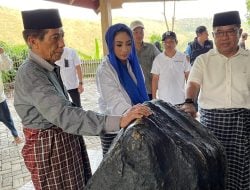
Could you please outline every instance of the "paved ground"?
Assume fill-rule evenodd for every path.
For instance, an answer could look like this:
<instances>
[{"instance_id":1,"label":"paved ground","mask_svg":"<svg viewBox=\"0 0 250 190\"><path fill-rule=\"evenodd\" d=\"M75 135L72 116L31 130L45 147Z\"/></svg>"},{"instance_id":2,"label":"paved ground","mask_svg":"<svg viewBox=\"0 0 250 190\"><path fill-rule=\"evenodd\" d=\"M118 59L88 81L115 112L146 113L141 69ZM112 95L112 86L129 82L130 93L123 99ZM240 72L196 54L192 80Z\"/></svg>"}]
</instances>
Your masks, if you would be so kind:
<instances>
[{"instance_id":1,"label":"paved ground","mask_svg":"<svg viewBox=\"0 0 250 190\"><path fill-rule=\"evenodd\" d=\"M17 145L13 144L13 138L7 127L0 122L0 190L34 190L31 180L30 175L25 166L22 157L20 153L23 146L23 144ZM90 110L98 111L97 98L96 88L94 79L84 81L85 92L81 95L83 107L87 110L92 109ZM87 150L89 154L91 165L93 172L95 171L99 164L102 158L100 142L99 137L84 136L87 147ZM22 126L20 122L20 118L17 115L14 109L13 104L13 97L10 93L8 96L8 104L16 127L19 131L22 136Z\"/></svg>"}]
</instances>

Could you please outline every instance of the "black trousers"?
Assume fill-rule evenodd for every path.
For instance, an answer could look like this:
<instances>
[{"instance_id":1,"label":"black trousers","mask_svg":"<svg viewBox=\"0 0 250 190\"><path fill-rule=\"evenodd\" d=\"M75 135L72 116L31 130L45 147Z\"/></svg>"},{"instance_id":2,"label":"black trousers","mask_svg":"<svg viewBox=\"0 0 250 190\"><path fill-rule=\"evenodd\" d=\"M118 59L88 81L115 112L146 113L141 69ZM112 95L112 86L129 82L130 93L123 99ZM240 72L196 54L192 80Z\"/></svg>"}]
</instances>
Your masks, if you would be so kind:
<instances>
[{"instance_id":1,"label":"black trousers","mask_svg":"<svg viewBox=\"0 0 250 190\"><path fill-rule=\"evenodd\" d=\"M149 100L152 100L152 94L148 94Z\"/></svg>"},{"instance_id":2,"label":"black trousers","mask_svg":"<svg viewBox=\"0 0 250 190\"><path fill-rule=\"evenodd\" d=\"M18 137L18 133L14 125L14 123L10 112L6 101L5 99L4 101L0 103L0 121L4 123L9 129L10 130L13 137Z\"/></svg>"},{"instance_id":3,"label":"black trousers","mask_svg":"<svg viewBox=\"0 0 250 190\"><path fill-rule=\"evenodd\" d=\"M80 93L78 91L77 87L76 89L74 89L68 90L68 92L71 98L73 103L78 107L83 107L81 106Z\"/></svg>"}]
</instances>

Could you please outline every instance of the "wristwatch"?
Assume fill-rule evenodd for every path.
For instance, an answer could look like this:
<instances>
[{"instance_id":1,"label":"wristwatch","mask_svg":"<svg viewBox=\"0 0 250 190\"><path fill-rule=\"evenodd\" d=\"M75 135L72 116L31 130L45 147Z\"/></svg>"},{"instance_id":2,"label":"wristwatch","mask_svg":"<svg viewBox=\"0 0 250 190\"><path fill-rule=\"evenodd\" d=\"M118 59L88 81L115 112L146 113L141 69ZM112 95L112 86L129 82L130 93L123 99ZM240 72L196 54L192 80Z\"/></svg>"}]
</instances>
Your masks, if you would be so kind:
<instances>
[{"instance_id":1,"label":"wristwatch","mask_svg":"<svg viewBox=\"0 0 250 190\"><path fill-rule=\"evenodd\" d=\"M79 85L83 85L83 82L81 81L79 81Z\"/></svg>"},{"instance_id":2,"label":"wristwatch","mask_svg":"<svg viewBox=\"0 0 250 190\"><path fill-rule=\"evenodd\" d=\"M185 102L184 103L190 104L194 104L194 103L193 99L189 98L185 99Z\"/></svg>"}]
</instances>

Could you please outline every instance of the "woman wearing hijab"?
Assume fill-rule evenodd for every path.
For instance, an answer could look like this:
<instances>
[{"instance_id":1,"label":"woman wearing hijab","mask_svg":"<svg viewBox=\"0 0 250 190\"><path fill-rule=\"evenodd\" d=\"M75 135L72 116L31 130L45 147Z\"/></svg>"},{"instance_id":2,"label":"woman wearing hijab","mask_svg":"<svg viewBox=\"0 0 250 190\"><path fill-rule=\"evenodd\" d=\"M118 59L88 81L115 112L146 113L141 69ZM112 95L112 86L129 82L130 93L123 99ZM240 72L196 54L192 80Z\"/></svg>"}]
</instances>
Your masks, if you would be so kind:
<instances>
[{"instance_id":1,"label":"woman wearing hijab","mask_svg":"<svg viewBox=\"0 0 250 190\"><path fill-rule=\"evenodd\" d=\"M138 62L132 34L130 28L123 24L119 23L111 26L107 31L105 37L107 45L109 52L109 54L103 58L102 63L98 66L96 77L97 89L100 96L98 102L101 113L107 114L120 115L125 112L134 105L142 103L145 101L149 100L146 90L144 79L141 68ZM105 155L117 133L106 133L101 135L102 148L103 150L103 155Z\"/></svg>"}]
</instances>

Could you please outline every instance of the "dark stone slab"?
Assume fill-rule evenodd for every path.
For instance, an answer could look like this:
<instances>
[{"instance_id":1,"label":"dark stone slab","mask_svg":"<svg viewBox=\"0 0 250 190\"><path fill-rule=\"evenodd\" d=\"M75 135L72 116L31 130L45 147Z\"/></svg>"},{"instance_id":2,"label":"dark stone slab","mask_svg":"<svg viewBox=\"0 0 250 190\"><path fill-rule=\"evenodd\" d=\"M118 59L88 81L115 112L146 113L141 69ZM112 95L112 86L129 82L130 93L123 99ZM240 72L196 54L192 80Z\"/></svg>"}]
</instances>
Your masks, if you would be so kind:
<instances>
[{"instance_id":1,"label":"dark stone slab","mask_svg":"<svg viewBox=\"0 0 250 190\"><path fill-rule=\"evenodd\" d=\"M160 100L145 103L153 110L154 114L149 117L138 120L131 124L127 129L120 132L109 152L106 156L93 176L88 183L86 189L97 190L97 189L106 190L224 190L225 162L225 157L223 149L216 138L210 133L200 123L181 111L170 105Z\"/></svg>"}]
</instances>

